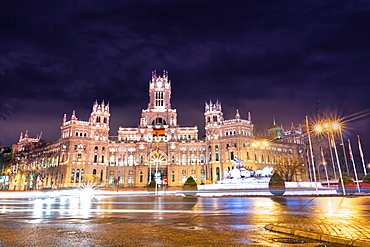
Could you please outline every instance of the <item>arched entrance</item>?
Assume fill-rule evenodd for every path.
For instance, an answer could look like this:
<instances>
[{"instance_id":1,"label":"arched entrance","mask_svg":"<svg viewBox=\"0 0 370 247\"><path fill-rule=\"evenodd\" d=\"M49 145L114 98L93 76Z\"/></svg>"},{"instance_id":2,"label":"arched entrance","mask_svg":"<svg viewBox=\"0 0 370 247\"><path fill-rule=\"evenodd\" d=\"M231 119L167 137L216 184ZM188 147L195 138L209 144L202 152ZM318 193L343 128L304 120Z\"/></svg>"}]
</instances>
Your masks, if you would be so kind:
<instances>
[{"instance_id":1,"label":"arched entrance","mask_svg":"<svg viewBox=\"0 0 370 247\"><path fill-rule=\"evenodd\" d=\"M166 153L160 150L159 149L158 156L157 156L155 151L149 153L149 164L148 179L148 183L153 179L155 179L158 185L163 183L163 178L167 176L168 172L167 161L168 163L168 158Z\"/></svg>"}]
</instances>

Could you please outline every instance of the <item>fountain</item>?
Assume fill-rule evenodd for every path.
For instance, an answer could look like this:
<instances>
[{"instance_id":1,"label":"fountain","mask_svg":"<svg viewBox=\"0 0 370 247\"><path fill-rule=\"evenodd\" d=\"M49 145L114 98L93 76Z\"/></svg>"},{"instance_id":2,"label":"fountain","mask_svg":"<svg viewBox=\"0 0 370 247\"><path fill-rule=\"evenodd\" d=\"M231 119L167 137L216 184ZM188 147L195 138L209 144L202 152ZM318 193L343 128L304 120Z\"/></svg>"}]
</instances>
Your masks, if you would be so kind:
<instances>
[{"instance_id":1,"label":"fountain","mask_svg":"<svg viewBox=\"0 0 370 247\"><path fill-rule=\"evenodd\" d=\"M241 160L235 157L234 161L235 165L230 169L229 167L224 169L225 178L213 184L198 185L199 195L229 195L273 195L269 192L268 185L272 175L273 167L269 166L265 166L264 168L255 170L247 170ZM329 195L338 194L334 188L325 187L324 188L320 182L284 182L287 190L285 195Z\"/></svg>"}]
</instances>

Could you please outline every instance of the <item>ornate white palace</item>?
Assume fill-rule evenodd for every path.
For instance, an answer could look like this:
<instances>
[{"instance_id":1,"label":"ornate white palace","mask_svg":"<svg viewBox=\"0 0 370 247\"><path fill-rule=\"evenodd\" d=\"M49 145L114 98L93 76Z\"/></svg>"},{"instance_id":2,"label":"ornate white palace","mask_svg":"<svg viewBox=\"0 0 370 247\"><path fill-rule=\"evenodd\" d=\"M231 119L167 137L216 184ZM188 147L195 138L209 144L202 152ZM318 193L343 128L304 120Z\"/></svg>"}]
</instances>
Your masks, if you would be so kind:
<instances>
[{"instance_id":1,"label":"ornate white palace","mask_svg":"<svg viewBox=\"0 0 370 247\"><path fill-rule=\"evenodd\" d=\"M119 127L117 136L109 137L110 109L109 104L94 102L90 117L88 121L79 120L74 110L70 119L65 115L62 122L60 139L51 143L39 143L40 138L31 139L26 135L21 135L19 142L13 147L16 163L13 167L10 185L12 189L29 189L69 187L78 187L88 184L107 186L136 187L145 187L151 179L155 179L159 183L169 186L181 186L190 175L199 183L214 183L226 177L233 168L236 157L242 161L246 170L253 171L268 166L273 167L277 158L284 158L287 162L295 157L303 158L303 147L300 128L293 128L284 132L279 126L275 125L270 128L267 139L254 136L254 126L249 112L247 119L242 119L237 109L234 119L224 120L221 103L217 101L205 103L205 125L206 135L205 139L198 139L198 126L184 127L179 126L177 119L177 110L171 108L171 82L166 71L160 76L153 70L149 86L149 100L148 107L142 110L139 124L136 128ZM294 178L297 182L305 178L306 172L305 163L302 158L302 169L297 172ZM164 131L163 135L157 136L152 134L157 130Z\"/></svg>"}]
</instances>

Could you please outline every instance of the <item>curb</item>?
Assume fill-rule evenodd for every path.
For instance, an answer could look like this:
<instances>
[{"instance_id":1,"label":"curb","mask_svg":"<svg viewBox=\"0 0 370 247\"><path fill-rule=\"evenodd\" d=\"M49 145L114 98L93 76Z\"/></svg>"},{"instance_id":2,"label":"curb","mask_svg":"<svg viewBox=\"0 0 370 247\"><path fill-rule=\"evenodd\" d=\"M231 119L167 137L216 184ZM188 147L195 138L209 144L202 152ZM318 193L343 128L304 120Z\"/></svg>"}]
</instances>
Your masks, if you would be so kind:
<instances>
[{"instance_id":1,"label":"curb","mask_svg":"<svg viewBox=\"0 0 370 247\"><path fill-rule=\"evenodd\" d=\"M362 247L366 247L370 246L370 241L366 241L357 239L353 239L323 234L307 231L300 230L292 228L289 228L277 225L271 224L266 224L265 229L273 231L287 234L294 235L302 237L321 241L326 242L335 243L345 245Z\"/></svg>"}]
</instances>

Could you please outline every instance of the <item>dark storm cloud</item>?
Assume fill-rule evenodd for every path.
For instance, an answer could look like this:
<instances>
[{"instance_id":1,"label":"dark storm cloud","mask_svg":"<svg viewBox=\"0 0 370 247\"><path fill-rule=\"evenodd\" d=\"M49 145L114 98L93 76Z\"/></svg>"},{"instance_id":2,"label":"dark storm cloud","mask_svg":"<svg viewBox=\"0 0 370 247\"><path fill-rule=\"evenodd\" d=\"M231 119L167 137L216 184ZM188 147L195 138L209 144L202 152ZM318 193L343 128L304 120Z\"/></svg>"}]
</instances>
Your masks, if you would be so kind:
<instances>
[{"instance_id":1,"label":"dark storm cloud","mask_svg":"<svg viewBox=\"0 0 370 247\"><path fill-rule=\"evenodd\" d=\"M138 119L127 120L134 112L146 107L148 96L148 83L151 71L157 69L160 75L163 69L168 70L172 85L173 107L186 116L182 120L187 125L194 125L194 117L187 116L185 112L203 112L204 101L220 99L232 118L236 107L246 107L246 111L259 112L268 116L281 114L288 118L286 109L290 109L292 119L299 119L315 110L315 101L322 100L337 106L359 111L370 107L366 93L370 89L369 80L370 34L368 33L370 5L365 1L196 1L163 1L1 1L0 6L0 81L2 86L0 108L4 117L19 113L20 104L29 100L35 102L52 101L61 107L61 115L68 106L86 107L87 111L95 99L110 101L113 112L114 107L126 110L128 116L123 120L112 120L132 126L137 124ZM202 124L203 117L200 113L195 124Z\"/></svg>"}]
</instances>

